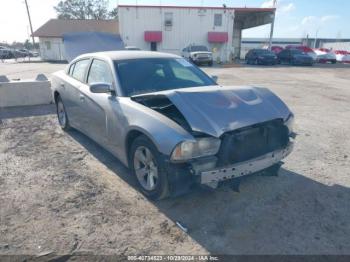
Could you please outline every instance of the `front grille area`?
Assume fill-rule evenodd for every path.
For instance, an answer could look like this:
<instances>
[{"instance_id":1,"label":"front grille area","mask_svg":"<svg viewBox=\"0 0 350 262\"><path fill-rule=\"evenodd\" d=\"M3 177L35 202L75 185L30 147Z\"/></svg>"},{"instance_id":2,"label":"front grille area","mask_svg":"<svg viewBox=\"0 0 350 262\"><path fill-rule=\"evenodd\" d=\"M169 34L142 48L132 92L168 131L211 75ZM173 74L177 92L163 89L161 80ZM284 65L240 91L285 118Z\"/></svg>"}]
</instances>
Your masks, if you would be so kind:
<instances>
[{"instance_id":1,"label":"front grille area","mask_svg":"<svg viewBox=\"0 0 350 262\"><path fill-rule=\"evenodd\" d=\"M222 135L221 140L222 140L220 149L218 153L218 162L217 166L221 167L249 160L261 156L270 152L284 148L288 145L289 140L288 129L283 123L282 120L275 120L263 123L233 131L234 132L228 132Z\"/></svg>"}]
</instances>

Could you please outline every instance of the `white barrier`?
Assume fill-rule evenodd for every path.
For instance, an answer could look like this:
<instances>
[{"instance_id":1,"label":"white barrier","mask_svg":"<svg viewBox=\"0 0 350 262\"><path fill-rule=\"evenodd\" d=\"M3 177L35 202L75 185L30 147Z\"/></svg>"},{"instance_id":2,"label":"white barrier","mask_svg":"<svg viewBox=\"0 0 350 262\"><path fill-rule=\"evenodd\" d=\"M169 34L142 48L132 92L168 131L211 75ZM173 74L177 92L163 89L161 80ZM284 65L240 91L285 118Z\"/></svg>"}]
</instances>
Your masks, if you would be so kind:
<instances>
[{"instance_id":1,"label":"white barrier","mask_svg":"<svg viewBox=\"0 0 350 262\"><path fill-rule=\"evenodd\" d=\"M53 102L51 90L51 82L47 79L43 81L33 80L14 81L4 82L0 82L0 107L25 106L34 105L49 104Z\"/></svg>"}]
</instances>

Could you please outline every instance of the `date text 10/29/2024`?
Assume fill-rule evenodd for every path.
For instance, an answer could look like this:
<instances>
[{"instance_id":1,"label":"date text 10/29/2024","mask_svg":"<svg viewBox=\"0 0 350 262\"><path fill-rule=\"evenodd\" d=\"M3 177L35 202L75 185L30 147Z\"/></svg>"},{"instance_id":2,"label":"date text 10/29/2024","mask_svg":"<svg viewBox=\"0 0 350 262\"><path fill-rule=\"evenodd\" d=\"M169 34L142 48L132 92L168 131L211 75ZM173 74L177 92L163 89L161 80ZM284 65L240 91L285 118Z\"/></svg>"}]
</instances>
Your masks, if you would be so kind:
<instances>
[{"instance_id":1,"label":"date text 10/29/2024","mask_svg":"<svg viewBox=\"0 0 350 262\"><path fill-rule=\"evenodd\" d=\"M168 255L159 255L154 256L150 255L151 256L128 256L128 261L219 261L219 258L215 256L206 255L188 256Z\"/></svg>"}]
</instances>

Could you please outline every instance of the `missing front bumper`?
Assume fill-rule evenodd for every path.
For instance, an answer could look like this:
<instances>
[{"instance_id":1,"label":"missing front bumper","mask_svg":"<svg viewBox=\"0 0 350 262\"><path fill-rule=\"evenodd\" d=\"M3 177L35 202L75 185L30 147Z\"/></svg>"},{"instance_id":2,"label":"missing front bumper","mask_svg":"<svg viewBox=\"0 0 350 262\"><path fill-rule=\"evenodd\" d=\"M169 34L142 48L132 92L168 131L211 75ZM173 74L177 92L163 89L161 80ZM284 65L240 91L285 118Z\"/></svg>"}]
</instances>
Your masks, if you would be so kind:
<instances>
[{"instance_id":1,"label":"missing front bumper","mask_svg":"<svg viewBox=\"0 0 350 262\"><path fill-rule=\"evenodd\" d=\"M251 160L239 163L223 168L215 169L207 171L203 171L199 173L200 179L200 184L210 184L231 179L236 178L255 173L261 171L278 163L292 152L294 143L290 142L286 148L272 152Z\"/></svg>"}]
</instances>

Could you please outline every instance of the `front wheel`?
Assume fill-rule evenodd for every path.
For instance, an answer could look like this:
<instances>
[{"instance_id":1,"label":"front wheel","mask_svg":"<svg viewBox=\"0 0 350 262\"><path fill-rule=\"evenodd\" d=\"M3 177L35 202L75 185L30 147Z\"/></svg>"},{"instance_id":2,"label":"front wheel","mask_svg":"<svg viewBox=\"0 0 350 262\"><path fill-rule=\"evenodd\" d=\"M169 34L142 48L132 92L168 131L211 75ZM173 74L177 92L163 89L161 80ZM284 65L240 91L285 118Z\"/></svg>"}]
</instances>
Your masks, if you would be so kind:
<instances>
[{"instance_id":1,"label":"front wheel","mask_svg":"<svg viewBox=\"0 0 350 262\"><path fill-rule=\"evenodd\" d=\"M154 145L150 139L143 135L141 135L135 139L131 146L129 158L130 162L130 166L132 171L136 178L142 193L151 199L156 200L166 198L169 194L169 184L168 180L167 173L164 167L165 163L157 149Z\"/></svg>"},{"instance_id":2,"label":"front wheel","mask_svg":"<svg viewBox=\"0 0 350 262\"><path fill-rule=\"evenodd\" d=\"M66 112L65 107L62 100L60 96L58 96L56 102L56 109L58 120L60 126L64 131L68 131L71 127L70 128L68 117Z\"/></svg>"}]
</instances>

